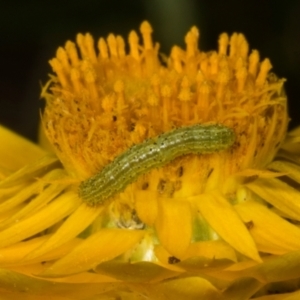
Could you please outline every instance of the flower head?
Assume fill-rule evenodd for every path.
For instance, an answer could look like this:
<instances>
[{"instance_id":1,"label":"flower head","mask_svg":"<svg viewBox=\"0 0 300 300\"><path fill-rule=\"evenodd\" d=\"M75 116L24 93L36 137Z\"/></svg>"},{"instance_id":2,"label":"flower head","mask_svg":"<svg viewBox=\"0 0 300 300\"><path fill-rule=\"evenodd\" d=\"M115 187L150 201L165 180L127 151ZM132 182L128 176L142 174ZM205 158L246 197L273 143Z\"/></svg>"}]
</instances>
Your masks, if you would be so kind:
<instances>
[{"instance_id":1,"label":"flower head","mask_svg":"<svg viewBox=\"0 0 300 300\"><path fill-rule=\"evenodd\" d=\"M300 271L294 267L300 256L300 212L299 197L300 167L298 131L291 133L285 141L288 121L286 97L283 88L283 80L270 73L271 63L267 58L261 62L257 50L249 53L249 45L242 34L221 34L217 51L203 52L198 49L199 30L194 27L185 35L186 49L172 48L170 57L159 56L159 44L152 42L150 23L142 22L141 29L142 43L135 31L130 32L128 40L129 51L122 37L110 34L106 41L101 37L96 46L91 34L78 34L76 44L68 41L50 62L55 73L43 90L42 95L47 101L42 117L42 125L57 157L48 154L6 177L0 184L2 199L0 211L3 222L0 226L0 259L9 277L18 274L18 282L30 286L29 290L37 295L41 294L38 287L45 286L46 295L71 295L75 299L101 294L98 299L183 299L234 299L244 291L246 299L272 290L274 282L283 281L287 285L300 277ZM234 131L235 143L223 151L199 155L188 152L156 168L146 163L145 172L129 185L124 178L124 191L114 194L97 206L89 206L79 193L81 184L85 182L90 190L95 190L89 179L120 157L131 148L135 151L137 145L178 128L187 128L197 124L225 126ZM62 294L49 287L55 282L63 290ZM109 175L113 178L118 176L116 167ZM139 160L146 159L143 148ZM65 285L73 282L72 292ZM188 147L179 140L180 147ZM167 155L161 148L162 155Z\"/></svg>"}]
</instances>

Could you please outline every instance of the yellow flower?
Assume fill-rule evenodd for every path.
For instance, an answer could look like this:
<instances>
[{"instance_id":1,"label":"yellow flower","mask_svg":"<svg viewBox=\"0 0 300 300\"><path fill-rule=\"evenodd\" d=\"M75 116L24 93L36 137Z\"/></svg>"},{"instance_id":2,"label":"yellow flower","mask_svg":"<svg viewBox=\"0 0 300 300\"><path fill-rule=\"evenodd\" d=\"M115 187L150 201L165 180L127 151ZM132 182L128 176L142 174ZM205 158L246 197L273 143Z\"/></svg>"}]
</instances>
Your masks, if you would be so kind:
<instances>
[{"instance_id":1,"label":"yellow flower","mask_svg":"<svg viewBox=\"0 0 300 300\"><path fill-rule=\"evenodd\" d=\"M46 100L46 107L42 115L42 126L55 155L40 148L4 129L0 128L0 138L3 142L0 151L0 295L5 299L46 299L198 299L298 299L300 295L299 281L300 277L300 128L286 135L288 120L287 103L282 80L270 73L271 63L267 58L260 63L259 54L255 49L249 56L249 45L242 34L220 35L218 51L204 52L198 49L199 30L194 27L185 35L186 49L172 48L170 57L160 56L158 43L152 43L150 23L142 22L141 29L142 43L134 30L129 34L128 47L120 36L109 35L107 39L99 38L96 51L92 35L78 34L76 44L68 41L50 62L55 73L41 93ZM80 196L80 183L92 177L134 145L176 128L196 124L220 124L233 129L235 134L235 144L224 151L200 155L190 154L179 157L161 167L148 170L134 182L99 205L89 206Z\"/></svg>"}]
</instances>

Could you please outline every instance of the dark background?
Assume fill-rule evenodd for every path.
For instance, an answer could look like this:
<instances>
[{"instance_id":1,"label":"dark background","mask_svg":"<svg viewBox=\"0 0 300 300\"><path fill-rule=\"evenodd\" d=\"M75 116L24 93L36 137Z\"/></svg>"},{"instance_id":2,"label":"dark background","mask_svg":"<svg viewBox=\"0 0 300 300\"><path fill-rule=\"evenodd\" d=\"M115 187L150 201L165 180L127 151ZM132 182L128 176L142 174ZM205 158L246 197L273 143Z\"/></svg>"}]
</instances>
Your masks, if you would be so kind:
<instances>
[{"instance_id":1,"label":"dark background","mask_svg":"<svg viewBox=\"0 0 300 300\"><path fill-rule=\"evenodd\" d=\"M77 32L91 32L95 38L105 37L111 32L122 35L126 37L131 29L138 30L140 23L145 19L149 20L154 29L154 39L161 43L161 52L168 54L173 43L184 47L184 35L192 25L196 25L201 31L200 48L206 51L216 48L219 34L225 31L231 34L235 31L244 33L250 44L251 49L259 49L262 58L269 57L274 67L273 71L280 77L287 78L286 89L289 100L289 109L292 120L289 126L294 127L300 124L299 86L300 72L300 0L253 0L249 1L233 0L103 0L66 1L62 0L43 1L39 0L13 1L0 0L0 124L4 125L33 140L36 139L39 112L42 102L39 98L41 89L40 83L45 84L51 69L47 61L53 57L58 46L63 46L68 39L74 40Z\"/></svg>"}]
</instances>

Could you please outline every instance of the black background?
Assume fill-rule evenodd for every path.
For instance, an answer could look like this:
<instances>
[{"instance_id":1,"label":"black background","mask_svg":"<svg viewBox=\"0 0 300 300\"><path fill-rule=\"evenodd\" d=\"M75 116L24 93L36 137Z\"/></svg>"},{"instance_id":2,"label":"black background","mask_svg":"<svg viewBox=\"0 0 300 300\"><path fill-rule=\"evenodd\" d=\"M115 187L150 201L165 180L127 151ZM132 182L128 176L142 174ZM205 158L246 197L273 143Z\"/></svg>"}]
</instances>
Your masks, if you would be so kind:
<instances>
[{"instance_id":1,"label":"black background","mask_svg":"<svg viewBox=\"0 0 300 300\"><path fill-rule=\"evenodd\" d=\"M149 20L154 30L154 39L159 42L161 46L160 51L169 55L170 48L174 43L184 48L184 35L192 25L196 25L200 30L200 48L206 51L216 48L219 34L226 31L230 34L236 31L244 33L250 44L250 48L260 50L261 58L270 57L274 72L280 77L287 78L286 89L289 100L289 108L291 119L290 127L294 127L300 124L300 104L299 90L300 68L300 0L281 1L277 0L254 0L248 1L232 0L105 0L65 1L61 0L43 1L39 0L13 1L0 0L0 124L4 125L35 141L39 116L39 108L43 102L39 98L41 89L40 83L45 84L51 69L47 61L53 57L58 46L63 46L68 39L74 40L77 32L90 32L97 39L101 36L105 37L111 32L127 37L131 29L138 30L140 23L145 19Z\"/></svg>"}]
</instances>

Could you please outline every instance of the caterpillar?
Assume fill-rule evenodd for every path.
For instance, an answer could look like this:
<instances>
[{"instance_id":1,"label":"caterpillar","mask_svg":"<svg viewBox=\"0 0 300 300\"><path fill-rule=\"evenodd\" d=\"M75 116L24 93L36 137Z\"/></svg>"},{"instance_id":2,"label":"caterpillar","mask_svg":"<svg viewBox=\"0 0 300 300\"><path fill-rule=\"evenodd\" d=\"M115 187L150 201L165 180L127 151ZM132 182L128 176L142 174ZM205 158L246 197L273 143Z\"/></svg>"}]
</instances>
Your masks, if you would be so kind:
<instances>
[{"instance_id":1,"label":"caterpillar","mask_svg":"<svg viewBox=\"0 0 300 300\"><path fill-rule=\"evenodd\" d=\"M227 149L234 143L235 139L234 131L230 128L219 124L197 124L195 125L181 127L162 134L156 137L135 145L115 158L116 159L104 167L99 173L84 181L82 181L79 187L79 195L86 204L93 206L102 204L108 199L118 193L123 191L128 185L136 180L139 176L148 172L152 169L163 166L178 157L189 154L199 154L212 153Z\"/></svg>"}]
</instances>

